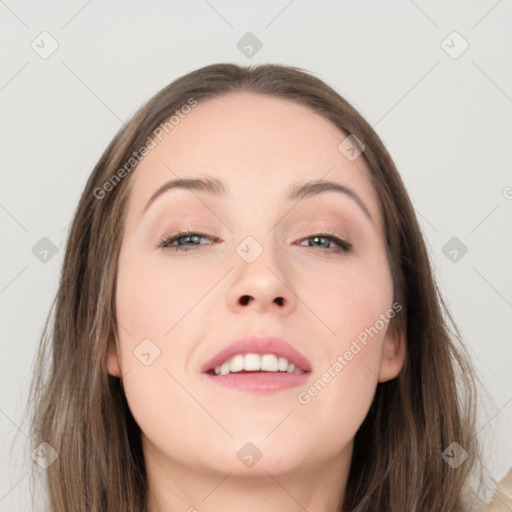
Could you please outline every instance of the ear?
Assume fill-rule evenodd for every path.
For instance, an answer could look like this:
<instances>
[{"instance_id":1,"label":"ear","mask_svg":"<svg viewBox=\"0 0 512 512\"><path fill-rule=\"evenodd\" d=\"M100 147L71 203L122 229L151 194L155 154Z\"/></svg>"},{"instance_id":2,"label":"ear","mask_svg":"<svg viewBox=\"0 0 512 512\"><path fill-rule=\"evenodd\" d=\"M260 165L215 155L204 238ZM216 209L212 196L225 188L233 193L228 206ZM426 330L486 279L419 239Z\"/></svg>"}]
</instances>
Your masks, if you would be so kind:
<instances>
[{"instance_id":1,"label":"ear","mask_svg":"<svg viewBox=\"0 0 512 512\"><path fill-rule=\"evenodd\" d=\"M406 337L405 330L402 324L396 323L390 325L386 334L383 344L381 366L378 381L383 382L390 380L398 376L404 364L407 350L406 343Z\"/></svg>"},{"instance_id":2,"label":"ear","mask_svg":"<svg viewBox=\"0 0 512 512\"><path fill-rule=\"evenodd\" d=\"M110 340L107 351L107 367L109 374L115 377L121 377L121 372L117 347L117 342L114 340Z\"/></svg>"}]
</instances>

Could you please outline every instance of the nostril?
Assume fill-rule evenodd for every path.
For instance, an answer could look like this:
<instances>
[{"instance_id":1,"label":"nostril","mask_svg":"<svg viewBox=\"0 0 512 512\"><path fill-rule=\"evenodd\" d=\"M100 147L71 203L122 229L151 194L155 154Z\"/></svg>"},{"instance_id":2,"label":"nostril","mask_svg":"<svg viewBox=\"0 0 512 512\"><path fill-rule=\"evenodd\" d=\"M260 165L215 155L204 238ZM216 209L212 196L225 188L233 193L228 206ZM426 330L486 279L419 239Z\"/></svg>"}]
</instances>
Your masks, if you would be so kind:
<instances>
[{"instance_id":1,"label":"nostril","mask_svg":"<svg viewBox=\"0 0 512 512\"><path fill-rule=\"evenodd\" d=\"M251 297L247 295L245 295L240 298L240 303L243 305L248 305L246 304L250 301Z\"/></svg>"},{"instance_id":2,"label":"nostril","mask_svg":"<svg viewBox=\"0 0 512 512\"><path fill-rule=\"evenodd\" d=\"M240 297L239 302L242 305L246 305L254 298L245 294L244 296ZM273 300L280 306L283 306L284 302L284 298L283 297L279 297Z\"/></svg>"}]
</instances>

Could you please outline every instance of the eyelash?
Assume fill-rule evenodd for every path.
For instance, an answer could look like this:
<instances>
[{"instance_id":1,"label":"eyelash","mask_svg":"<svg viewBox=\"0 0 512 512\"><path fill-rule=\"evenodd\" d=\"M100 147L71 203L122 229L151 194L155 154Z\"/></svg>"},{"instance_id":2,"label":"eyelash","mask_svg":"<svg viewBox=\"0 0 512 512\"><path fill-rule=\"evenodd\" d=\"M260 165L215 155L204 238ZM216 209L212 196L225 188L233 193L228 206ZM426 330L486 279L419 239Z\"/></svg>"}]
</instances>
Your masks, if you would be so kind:
<instances>
[{"instance_id":1,"label":"eyelash","mask_svg":"<svg viewBox=\"0 0 512 512\"><path fill-rule=\"evenodd\" d=\"M167 251L180 252L187 252L193 250L201 245L183 246L171 246L170 244L181 238L193 235L196 235L202 238L210 238L210 236L204 233L190 230L186 230L168 236L164 238L158 243L157 247ZM325 238L334 242L337 247L332 250L332 248L320 248L321 251L339 253L348 253L352 251L352 244L336 236L332 233L318 233L305 238L302 241L318 238ZM217 241L218 239L213 240Z\"/></svg>"}]
</instances>

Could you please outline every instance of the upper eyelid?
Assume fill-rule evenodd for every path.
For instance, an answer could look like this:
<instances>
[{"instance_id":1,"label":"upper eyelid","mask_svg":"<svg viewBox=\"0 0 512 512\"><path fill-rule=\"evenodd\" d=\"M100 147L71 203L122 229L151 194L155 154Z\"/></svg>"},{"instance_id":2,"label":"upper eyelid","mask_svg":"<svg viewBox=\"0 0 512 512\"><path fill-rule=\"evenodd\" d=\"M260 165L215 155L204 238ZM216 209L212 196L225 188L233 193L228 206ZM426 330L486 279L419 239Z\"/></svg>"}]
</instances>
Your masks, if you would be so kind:
<instances>
[{"instance_id":1,"label":"upper eyelid","mask_svg":"<svg viewBox=\"0 0 512 512\"><path fill-rule=\"evenodd\" d=\"M190 235L198 235L212 239L212 240L221 238L216 235L212 235L206 232L208 230L188 228L184 228L175 231L171 231L160 238L172 238ZM328 229L323 229L318 229L306 230L302 230L300 234L295 235L294 237L307 238L317 236L332 236L347 241L349 237L337 231Z\"/></svg>"}]
</instances>

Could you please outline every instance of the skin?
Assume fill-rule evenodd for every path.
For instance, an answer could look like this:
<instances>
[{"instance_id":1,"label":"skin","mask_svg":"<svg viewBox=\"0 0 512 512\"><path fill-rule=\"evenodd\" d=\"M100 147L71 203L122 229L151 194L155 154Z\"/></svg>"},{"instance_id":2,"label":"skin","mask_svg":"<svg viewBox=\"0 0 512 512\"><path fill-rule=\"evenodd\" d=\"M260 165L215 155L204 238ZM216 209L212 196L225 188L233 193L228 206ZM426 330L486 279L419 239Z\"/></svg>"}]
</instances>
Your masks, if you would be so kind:
<instances>
[{"instance_id":1,"label":"skin","mask_svg":"<svg viewBox=\"0 0 512 512\"><path fill-rule=\"evenodd\" d=\"M336 511L342 502L351 459L354 435L366 416L378 383L397 377L405 359L405 342L400 331L385 327L306 405L299 403L297 393L308 389L350 346L355 337L393 306L393 296L379 201L362 158L350 162L337 148L346 135L323 117L292 101L244 92L201 101L142 161L132 176L119 262L116 295L120 339L109 347L108 372L121 377L131 412L141 429L149 481L148 512L175 510L222 511ZM313 370L306 385L268 394L241 392L216 385L201 374L200 367L224 346L247 334L281 336L312 361ZM224 180L231 193L220 198L200 191L173 189L162 195L142 214L149 197L168 179L208 175ZM348 196L333 191L295 201L286 200L289 185L319 177L350 187L363 201L373 220ZM186 227L209 234L207 238L180 240L192 250L179 253L157 247L161 239ZM160 356L146 367L132 353L147 337L160 349ZM249 265L235 249L249 235L264 249L261 255ZM314 235L331 230L354 245L351 253L335 252L336 243L323 238L315 243ZM262 453L262 458L249 469L235 455L249 441ZM239 301L244 294L253 297L247 304Z\"/></svg>"}]
</instances>

